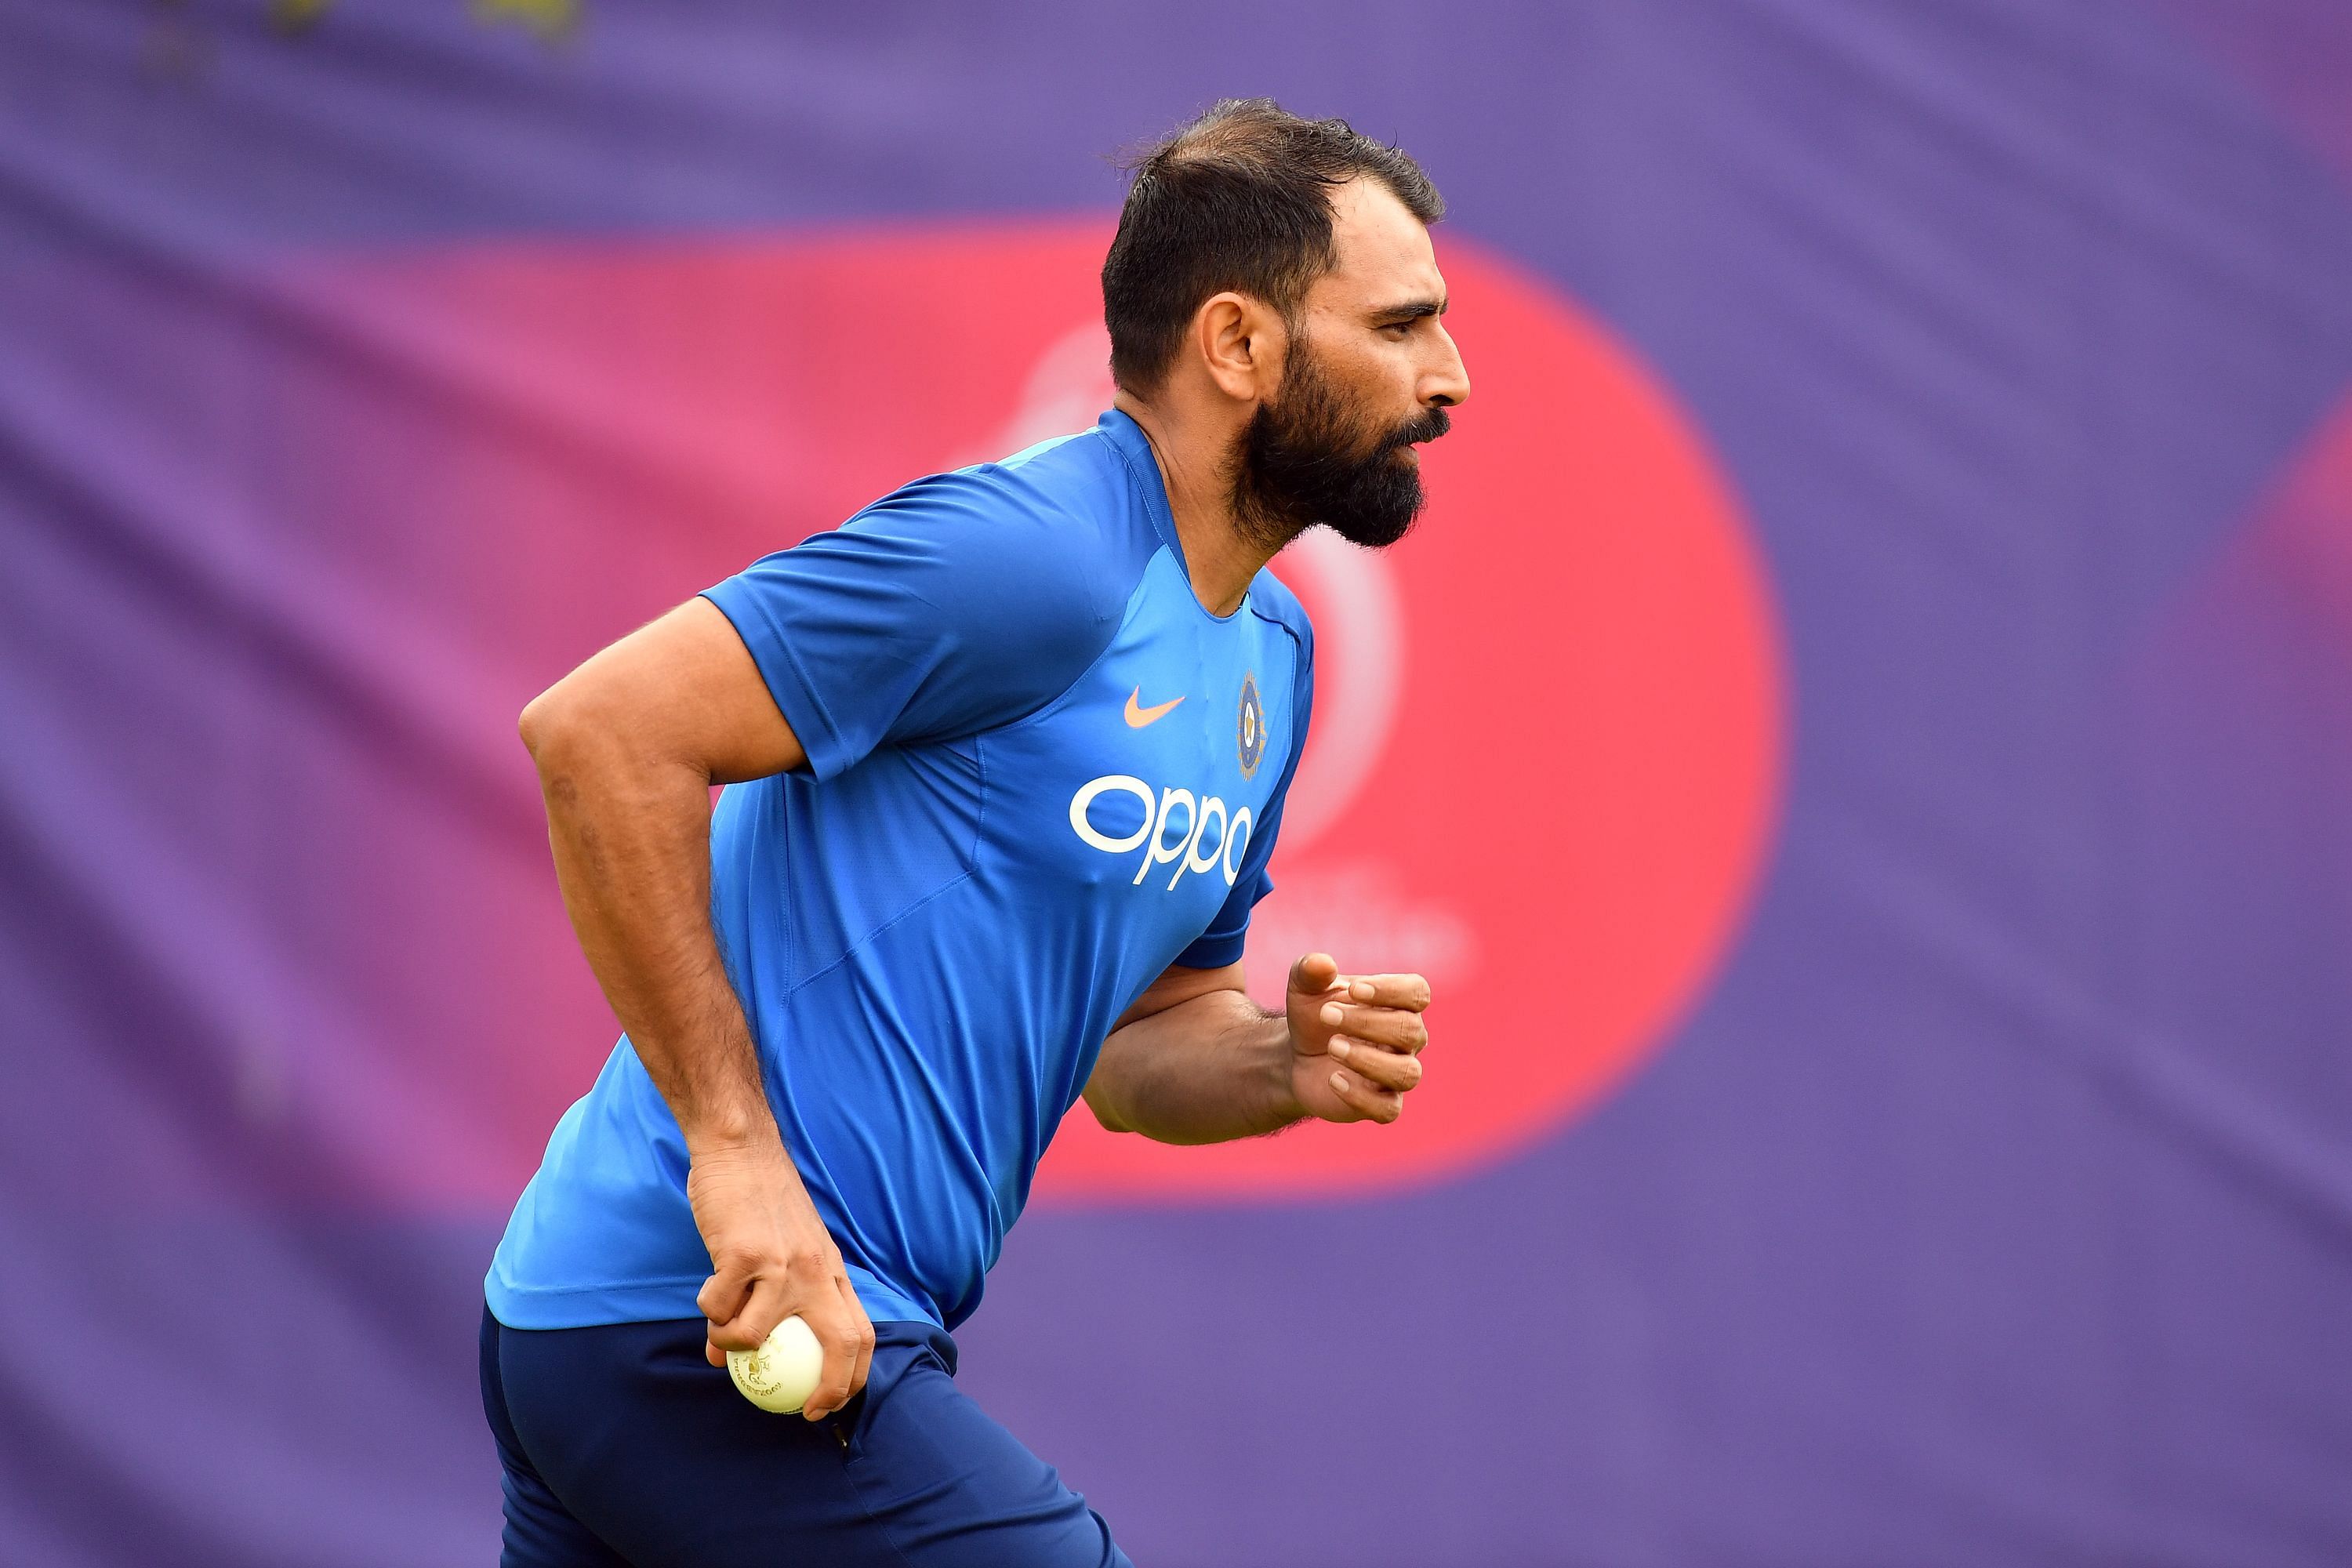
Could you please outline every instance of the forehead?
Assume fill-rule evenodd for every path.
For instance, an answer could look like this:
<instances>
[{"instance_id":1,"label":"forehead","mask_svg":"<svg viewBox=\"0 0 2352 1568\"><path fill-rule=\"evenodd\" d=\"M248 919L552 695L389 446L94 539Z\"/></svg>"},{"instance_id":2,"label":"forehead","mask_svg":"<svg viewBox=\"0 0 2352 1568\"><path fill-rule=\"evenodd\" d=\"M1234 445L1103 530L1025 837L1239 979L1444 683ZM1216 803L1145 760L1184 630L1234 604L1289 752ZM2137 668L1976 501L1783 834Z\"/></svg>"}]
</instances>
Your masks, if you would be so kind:
<instances>
[{"instance_id":1,"label":"forehead","mask_svg":"<svg viewBox=\"0 0 2352 1568\"><path fill-rule=\"evenodd\" d=\"M1332 195L1336 266L1310 287L1309 301L1328 306L1386 304L1418 297L1444 300L1444 289L1427 229L1382 183L1361 177L1338 188Z\"/></svg>"}]
</instances>

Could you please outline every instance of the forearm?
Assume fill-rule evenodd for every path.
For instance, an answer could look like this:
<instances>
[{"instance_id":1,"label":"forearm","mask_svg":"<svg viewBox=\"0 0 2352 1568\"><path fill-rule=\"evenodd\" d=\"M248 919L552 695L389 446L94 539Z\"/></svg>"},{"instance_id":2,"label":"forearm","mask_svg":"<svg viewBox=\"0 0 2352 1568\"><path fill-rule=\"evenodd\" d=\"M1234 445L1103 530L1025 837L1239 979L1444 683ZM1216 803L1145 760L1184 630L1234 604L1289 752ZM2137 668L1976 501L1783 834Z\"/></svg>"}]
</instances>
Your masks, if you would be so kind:
<instances>
[{"instance_id":1,"label":"forearm","mask_svg":"<svg viewBox=\"0 0 2352 1568\"><path fill-rule=\"evenodd\" d=\"M1123 1026L1108 1037L1086 1094L1090 1107L1106 1127L1177 1144L1212 1143L1273 1132L1299 1120L1305 1113L1293 1089L1293 1047L1286 1017L1265 1012L1237 990L1215 990Z\"/></svg>"},{"instance_id":2,"label":"forearm","mask_svg":"<svg viewBox=\"0 0 2352 1568\"><path fill-rule=\"evenodd\" d=\"M814 1420L841 1409L865 1384L875 1336L842 1258L779 1134L750 1027L724 965L710 911L710 784L788 772L806 760L744 644L716 605L698 597L604 650L529 704L520 728L539 772L561 891L584 954L648 1075L677 1121L690 1155L684 1193L713 1268L695 1299L708 1322L706 1357L717 1368L730 1352L756 1350L786 1316L800 1316L824 1348L824 1372L802 1415Z\"/></svg>"},{"instance_id":3,"label":"forearm","mask_svg":"<svg viewBox=\"0 0 2352 1568\"><path fill-rule=\"evenodd\" d=\"M541 773L553 856L564 902L588 963L645 1068L678 1121L691 1152L762 1142L776 1137L748 1023L728 979L709 917L709 775L694 765L646 756L593 721L525 725Z\"/></svg>"}]
</instances>

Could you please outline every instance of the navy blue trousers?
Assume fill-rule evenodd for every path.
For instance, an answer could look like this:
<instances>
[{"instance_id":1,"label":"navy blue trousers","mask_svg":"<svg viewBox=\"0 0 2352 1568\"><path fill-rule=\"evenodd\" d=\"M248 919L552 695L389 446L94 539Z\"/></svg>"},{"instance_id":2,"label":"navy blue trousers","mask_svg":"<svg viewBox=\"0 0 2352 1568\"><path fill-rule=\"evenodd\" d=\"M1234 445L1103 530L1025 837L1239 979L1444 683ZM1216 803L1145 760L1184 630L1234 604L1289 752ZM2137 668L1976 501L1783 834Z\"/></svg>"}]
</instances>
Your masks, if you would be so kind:
<instances>
[{"instance_id":1,"label":"navy blue trousers","mask_svg":"<svg viewBox=\"0 0 2352 1568\"><path fill-rule=\"evenodd\" d=\"M955 1342L928 1322L880 1321L866 1388L842 1411L818 1423L761 1411L739 1395L726 1372L706 1363L702 1319L552 1331L508 1330L486 1311L480 1343L484 1405L503 1465L505 1508L502 1568L792 1568L803 1564L838 1568L1133 1568L1086 1500L954 1385Z\"/></svg>"}]
</instances>

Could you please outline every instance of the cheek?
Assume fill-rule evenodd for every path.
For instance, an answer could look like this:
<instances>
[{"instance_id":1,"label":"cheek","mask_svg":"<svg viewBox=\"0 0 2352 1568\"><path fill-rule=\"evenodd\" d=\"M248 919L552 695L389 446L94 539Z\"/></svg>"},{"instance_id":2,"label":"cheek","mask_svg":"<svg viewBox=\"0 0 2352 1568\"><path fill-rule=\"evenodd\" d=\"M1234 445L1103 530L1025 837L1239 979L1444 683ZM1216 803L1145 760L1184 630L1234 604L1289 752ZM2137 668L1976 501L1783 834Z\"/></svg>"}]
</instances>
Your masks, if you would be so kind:
<instances>
[{"instance_id":1,"label":"cheek","mask_svg":"<svg viewBox=\"0 0 2352 1568\"><path fill-rule=\"evenodd\" d=\"M1409 417L1417 411L1416 389L1425 371L1423 345L1411 342L1391 343L1383 341L1377 359L1374 384L1381 406L1401 417Z\"/></svg>"},{"instance_id":2,"label":"cheek","mask_svg":"<svg viewBox=\"0 0 2352 1568\"><path fill-rule=\"evenodd\" d=\"M1318 326L1308 333L1307 343L1318 377L1351 402L1393 400L1416 374L1421 346L1354 323L1343 329Z\"/></svg>"},{"instance_id":3,"label":"cheek","mask_svg":"<svg viewBox=\"0 0 2352 1568\"><path fill-rule=\"evenodd\" d=\"M1423 374L1416 345L1381 341L1352 357L1349 363L1328 366L1332 380L1349 407L1373 427L1386 433L1420 414L1416 390Z\"/></svg>"}]
</instances>

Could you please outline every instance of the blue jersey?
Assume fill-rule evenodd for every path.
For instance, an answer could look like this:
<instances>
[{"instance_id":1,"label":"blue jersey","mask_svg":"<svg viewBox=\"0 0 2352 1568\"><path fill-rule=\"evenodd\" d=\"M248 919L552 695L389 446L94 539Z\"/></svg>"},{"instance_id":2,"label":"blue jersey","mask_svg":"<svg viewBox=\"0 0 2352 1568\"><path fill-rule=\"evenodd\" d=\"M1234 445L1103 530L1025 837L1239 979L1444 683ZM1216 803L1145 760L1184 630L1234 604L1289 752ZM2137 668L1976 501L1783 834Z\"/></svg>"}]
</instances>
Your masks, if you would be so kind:
<instances>
[{"instance_id":1,"label":"blue jersey","mask_svg":"<svg viewBox=\"0 0 2352 1568\"><path fill-rule=\"evenodd\" d=\"M734 624L808 757L807 769L725 789L711 824L713 920L784 1140L870 1316L955 1326L973 1310L1048 1141L1082 1090L1114 1020L1171 963L1210 968L1237 962L1308 722L1312 632L1292 594L1262 572L1234 615L1214 616L1193 595L1156 463L1139 426L1114 410L1088 432L905 487L833 531L762 560L706 595ZM686 1202L687 1154L675 1120L624 1036L589 1094L563 1115L501 1241L486 1284L490 1309L513 1328L559 1328L692 1316L710 1264Z\"/></svg>"}]
</instances>

